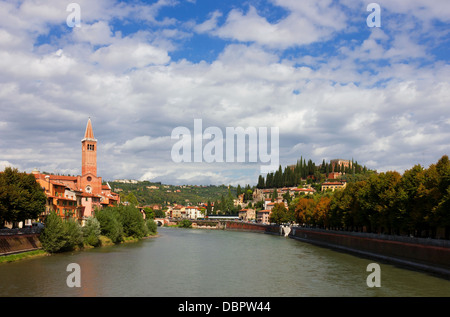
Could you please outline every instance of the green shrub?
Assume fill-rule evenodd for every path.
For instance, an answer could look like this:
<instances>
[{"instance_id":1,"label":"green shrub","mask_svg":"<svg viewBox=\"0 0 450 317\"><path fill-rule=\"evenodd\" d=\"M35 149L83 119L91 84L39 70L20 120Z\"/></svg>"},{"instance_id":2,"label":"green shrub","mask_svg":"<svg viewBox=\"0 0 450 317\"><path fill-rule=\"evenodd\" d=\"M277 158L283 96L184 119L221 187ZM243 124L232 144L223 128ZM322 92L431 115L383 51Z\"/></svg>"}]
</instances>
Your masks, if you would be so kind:
<instances>
[{"instance_id":1,"label":"green shrub","mask_svg":"<svg viewBox=\"0 0 450 317\"><path fill-rule=\"evenodd\" d=\"M72 219L69 219L65 221L64 220L63 224L65 235L65 243L61 249L61 251L70 251L82 246L83 244L83 233L81 227L77 221Z\"/></svg>"},{"instance_id":2,"label":"green shrub","mask_svg":"<svg viewBox=\"0 0 450 317\"><path fill-rule=\"evenodd\" d=\"M66 243L65 234L65 230L64 225L62 220L56 213L52 211L47 216L45 222L45 226L41 233L39 238L42 244L42 248L46 251L50 253L54 253L59 251L63 248Z\"/></svg>"},{"instance_id":3,"label":"green shrub","mask_svg":"<svg viewBox=\"0 0 450 317\"><path fill-rule=\"evenodd\" d=\"M191 221L187 219L182 219L184 220L181 220L178 224L179 227L186 228L191 228L192 224L192 222Z\"/></svg>"},{"instance_id":4,"label":"green shrub","mask_svg":"<svg viewBox=\"0 0 450 317\"><path fill-rule=\"evenodd\" d=\"M85 226L82 228L84 240L85 243L92 246L98 246L100 243L101 228L100 223L97 218L93 217L89 217L86 221Z\"/></svg>"},{"instance_id":5,"label":"green shrub","mask_svg":"<svg viewBox=\"0 0 450 317\"><path fill-rule=\"evenodd\" d=\"M107 236L114 243L119 243L123 241L123 227L119 219L119 215L114 208L108 208L110 207L104 209L96 211L95 217L96 217L100 224L101 234Z\"/></svg>"},{"instance_id":6,"label":"green shrub","mask_svg":"<svg viewBox=\"0 0 450 317\"><path fill-rule=\"evenodd\" d=\"M140 210L132 206L121 206L116 208L118 209L119 218L123 227L123 231L126 237L130 237L141 238L147 235L148 230Z\"/></svg>"},{"instance_id":7,"label":"green shrub","mask_svg":"<svg viewBox=\"0 0 450 317\"><path fill-rule=\"evenodd\" d=\"M155 235L157 232L157 227L158 227L156 222L152 219L147 219L146 221L146 225L148 229L148 234L153 235Z\"/></svg>"}]
</instances>

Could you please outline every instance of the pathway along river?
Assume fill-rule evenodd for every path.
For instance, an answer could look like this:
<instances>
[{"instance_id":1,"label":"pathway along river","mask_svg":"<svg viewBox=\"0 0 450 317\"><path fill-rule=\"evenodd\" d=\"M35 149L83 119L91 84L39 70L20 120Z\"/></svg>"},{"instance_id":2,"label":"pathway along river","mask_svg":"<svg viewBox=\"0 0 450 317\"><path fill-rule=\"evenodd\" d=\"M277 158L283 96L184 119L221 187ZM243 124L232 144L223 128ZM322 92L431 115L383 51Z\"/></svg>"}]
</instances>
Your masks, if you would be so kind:
<instances>
[{"instance_id":1,"label":"pathway along river","mask_svg":"<svg viewBox=\"0 0 450 317\"><path fill-rule=\"evenodd\" d=\"M450 281L429 275L381 263L381 287L368 287L366 281L369 274L366 270L367 266L374 261L334 251L284 237L259 233L213 230L169 228L158 228L159 237L133 243L118 245L0 264L0 296L96 296L203 297L242 297L357 296L450 296ZM66 267L71 263L79 263L81 275L81 287L68 287L66 280L71 273Z\"/></svg>"}]
</instances>

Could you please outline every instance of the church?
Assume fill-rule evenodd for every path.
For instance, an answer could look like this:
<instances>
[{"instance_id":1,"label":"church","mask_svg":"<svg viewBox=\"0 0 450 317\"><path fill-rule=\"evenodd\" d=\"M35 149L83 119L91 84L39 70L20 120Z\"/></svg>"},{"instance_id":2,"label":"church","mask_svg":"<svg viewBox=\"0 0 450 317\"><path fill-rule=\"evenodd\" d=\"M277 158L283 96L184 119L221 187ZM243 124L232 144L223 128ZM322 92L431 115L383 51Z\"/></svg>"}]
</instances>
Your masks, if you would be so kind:
<instances>
[{"instance_id":1,"label":"church","mask_svg":"<svg viewBox=\"0 0 450 317\"><path fill-rule=\"evenodd\" d=\"M47 197L46 208L45 212L39 217L40 222L44 220L47 214L54 210L62 219L75 219L83 226L86 219L94 215L96 209L100 209L107 206L114 206L120 204L120 198L118 194L114 193L108 183L103 183L102 178L97 176L97 141L94 136L91 119L89 118L85 132L84 137L81 141L81 175L75 176L51 175L43 174L36 170L32 172L36 179L43 189Z\"/></svg>"}]
</instances>

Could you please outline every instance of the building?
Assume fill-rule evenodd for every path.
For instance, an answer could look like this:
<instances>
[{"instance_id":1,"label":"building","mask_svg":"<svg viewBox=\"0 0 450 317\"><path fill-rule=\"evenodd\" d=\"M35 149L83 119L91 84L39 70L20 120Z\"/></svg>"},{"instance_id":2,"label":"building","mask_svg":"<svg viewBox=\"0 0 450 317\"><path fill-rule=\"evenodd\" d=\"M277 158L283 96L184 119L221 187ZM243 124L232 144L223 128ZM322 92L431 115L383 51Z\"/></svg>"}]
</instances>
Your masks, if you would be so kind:
<instances>
[{"instance_id":1,"label":"building","mask_svg":"<svg viewBox=\"0 0 450 317\"><path fill-rule=\"evenodd\" d=\"M97 176L97 141L94 136L91 120L89 118L86 128L84 137L81 141L82 145L81 171L81 175L75 176L48 175L42 174L35 169L32 173L38 182L44 190L47 197L46 210L44 214L39 217L42 222L50 211L54 211L64 219L71 218L78 220L81 225L84 225L84 221L89 217L94 215L95 210L103 207L116 205L120 203L120 199L119 195L113 192L109 184L103 184L102 178Z\"/></svg>"},{"instance_id":2,"label":"building","mask_svg":"<svg viewBox=\"0 0 450 317\"><path fill-rule=\"evenodd\" d=\"M185 207L186 217L188 219L195 220L199 218L203 218L204 216L202 213L200 208L196 206L187 206L189 207Z\"/></svg>"},{"instance_id":3,"label":"building","mask_svg":"<svg viewBox=\"0 0 450 317\"><path fill-rule=\"evenodd\" d=\"M249 221L256 220L256 214L254 209L248 208L250 209L241 209L239 212L239 219L243 221Z\"/></svg>"},{"instance_id":4,"label":"building","mask_svg":"<svg viewBox=\"0 0 450 317\"><path fill-rule=\"evenodd\" d=\"M337 189L344 189L346 186L346 182L324 182L321 187L321 191L332 190L333 192Z\"/></svg>"},{"instance_id":5,"label":"building","mask_svg":"<svg viewBox=\"0 0 450 317\"><path fill-rule=\"evenodd\" d=\"M269 222L269 218L271 211L271 210L261 210L257 212L257 223L267 224L271 223Z\"/></svg>"}]
</instances>

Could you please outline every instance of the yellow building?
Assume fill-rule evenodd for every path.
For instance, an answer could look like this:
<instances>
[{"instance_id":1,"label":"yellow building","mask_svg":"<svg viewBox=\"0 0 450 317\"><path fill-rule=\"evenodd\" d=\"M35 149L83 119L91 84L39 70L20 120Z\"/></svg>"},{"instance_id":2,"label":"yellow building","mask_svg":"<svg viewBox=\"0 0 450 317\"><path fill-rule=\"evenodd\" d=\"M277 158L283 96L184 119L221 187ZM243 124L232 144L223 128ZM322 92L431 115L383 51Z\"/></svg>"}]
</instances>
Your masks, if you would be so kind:
<instances>
[{"instance_id":1,"label":"yellow building","mask_svg":"<svg viewBox=\"0 0 450 317\"><path fill-rule=\"evenodd\" d=\"M327 191L326 190L330 189L334 192L337 189L344 189L346 186L346 182L324 182L321 187L322 192L323 191Z\"/></svg>"}]
</instances>

